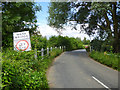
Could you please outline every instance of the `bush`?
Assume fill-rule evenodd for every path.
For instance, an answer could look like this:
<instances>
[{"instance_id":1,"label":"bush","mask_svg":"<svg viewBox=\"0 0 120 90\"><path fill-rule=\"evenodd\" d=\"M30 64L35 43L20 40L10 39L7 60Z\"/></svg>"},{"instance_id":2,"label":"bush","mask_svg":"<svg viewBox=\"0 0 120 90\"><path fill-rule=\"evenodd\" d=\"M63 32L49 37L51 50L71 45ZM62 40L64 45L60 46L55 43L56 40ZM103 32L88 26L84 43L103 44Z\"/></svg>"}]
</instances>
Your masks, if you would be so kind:
<instances>
[{"instance_id":1,"label":"bush","mask_svg":"<svg viewBox=\"0 0 120 90\"><path fill-rule=\"evenodd\" d=\"M53 58L59 55L60 52L61 54L62 50L58 49L55 49L54 52L50 52L50 56L52 56L52 58Z\"/></svg>"},{"instance_id":2,"label":"bush","mask_svg":"<svg viewBox=\"0 0 120 90\"><path fill-rule=\"evenodd\" d=\"M117 70L119 70L118 65L118 61L120 58L117 54L109 53L103 52L93 51L90 53L90 57L91 57L97 61L108 66L113 68Z\"/></svg>"},{"instance_id":3,"label":"bush","mask_svg":"<svg viewBox=\"0 0 120 90\"><path fill-rule=\"evenodd\" d=\"M45 37L40 36L42 35L34 35L32 36L31 37L31 44L33 51L36 47L36 49L41 50L41 48L47 48L47 38Z\"/></svg>"},{"instance_id":4,"label":"bush","mask_svg":"<svg viewBox=\"0 0 120 90\"><path fill-rule=\"evenodd\" d=\"M52 51L51 53L50 51L50 57L44 57L44 59L41 59L40 55L39 57L38 55L38 60L35 60L34 57L34 51L30 50L32 51L26 52L17 52L10 49L11 50L7 49L9 50L3 52L2 55L3 53L2 70L2 88L5 89L34 89L49 88L48 83L46 77L46 70L49 66L52 61L53 58L59 55L62 51L62 50L57 49Z\"/></svg>"}]
</instances>

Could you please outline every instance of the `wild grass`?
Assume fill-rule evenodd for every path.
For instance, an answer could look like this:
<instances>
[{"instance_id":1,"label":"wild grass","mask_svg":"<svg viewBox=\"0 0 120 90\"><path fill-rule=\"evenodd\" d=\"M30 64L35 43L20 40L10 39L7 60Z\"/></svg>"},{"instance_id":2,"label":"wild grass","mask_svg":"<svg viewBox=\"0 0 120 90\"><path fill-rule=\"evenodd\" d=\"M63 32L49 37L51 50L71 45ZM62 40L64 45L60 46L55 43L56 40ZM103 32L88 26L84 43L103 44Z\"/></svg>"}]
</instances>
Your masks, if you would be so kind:
<instances>
[{"instance_id":1,"label":"wild grass","mask_svg":"<svg viewBox=\"0 0 120 90\"><path fill-rule=\"evenodd\" d=\"M91 57L97 61L112 68L117 70L120 71L119 66L120 54L116 54L112 53L104 52L93 51L90 53L90 57Z\"/></svg>"}]
</instances>

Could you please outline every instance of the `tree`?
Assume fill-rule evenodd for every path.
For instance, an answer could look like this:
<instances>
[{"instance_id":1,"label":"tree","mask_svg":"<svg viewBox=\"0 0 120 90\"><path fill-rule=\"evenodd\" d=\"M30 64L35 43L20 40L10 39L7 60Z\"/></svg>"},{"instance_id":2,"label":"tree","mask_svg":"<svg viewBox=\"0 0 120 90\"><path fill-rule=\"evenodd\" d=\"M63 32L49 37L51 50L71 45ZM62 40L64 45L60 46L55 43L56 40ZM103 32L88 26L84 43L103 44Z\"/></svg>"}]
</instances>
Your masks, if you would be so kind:
<instances>
[{"instance_id":1,"label":"tree","mask_svg":"<svg viewBox=\"0 0 120 90\"><path fill-rule=\"evenodd\" d=\"M46 37L42 37L42 36L37 34L33 34L31 37L31 44L33 51L36 47L37 50L41 50L41 48L45 48L43 49L47 48L48 44L47 42L47 38Z\"/></svg>"},{"instance_id":2,"label":"tree","mask_svg":"<svg viewBox=\"0 0 120 90\"><path fill-rule=\"evenodd\" d=\"M54 47L59 46L57 44L58 38L56 36L52 36L51 38L50 36L49 43L49 47Z\"/></svg>"},{"instance_id":3,"label":"tree","mask_svg":"<svg viewBox=\"0 0 120 90\"><path fill-rule=\"evenodd\" d=\"M110 44L113 46L113 51L116 52L120 52L120 22L118 21L120 17L120 10L117 9L120 9L120 2L70 2L62 3L55 2L51 2L50 6L49 7L49 11L50 15L48 21L49 19L49 25L56 28L63 28L65 24L73 24L73 23L70 23L74 21L74 23L73 28L77 29L76 28L76 25L79 24L81 25L81 29L85 31L89 36L93 35L97 33L98 35L102 40L107 39L106 41L111 42Z\"/></svg>"},{"instance_id":4,"label":"tree","mask_svg":"<svg viewBox=\"0 0 120 90\"><path fill-rule=\"evenodd\" d=\"M51 5L47 8L49 8L49 12L50 16L48 18L49 25L54 27L58 29L64 28L63 27L63 25L67 23L67 19L69 14L67 14L71 12L69 12L70 10L70 3L62 2L63 3L59 2L53 2L49 4Z\"/></svg>"},{"instance_id":5,"label":"tree","mask_svg":"<svg viewBox=\"0 0 120 90\"><path fill-rule=\"evenodd\" d=\"M81 40L77 38L77 39L72 37L70 38L66 36L67 37L59 36L61 35L57 36L58 37L54 36L50 37L49 42L49 47L53 47L66 46L66 50L70 51L68 50L70 50L83 48L83 44Z\"/></svg>"},{"instance_id":6,"label":"tree","mask_svg":"<svg viewBox=\"0 0 120 90\"><path fill-rule=\"evenodd\" d=\"M90 44L90 40L88 40L84 37L83 41L84 45L89 45Z\"/></svg>"},{"instance_id":7,"label":"tree","mask_svg":"<svg viewBox=\"0 0 120 90\"><path fill-rule=\"evenodd\" d=\"M37 22L35 14L36 11L40 11L41 7L40 9L40 6L36 6L35 3L31 2L3 2L2 5L2 41L3 47L7 47L12 46L13 38L13 32L22 31L30 31L30 34L34 33L34 32L36 29L37 25L34 24ZM28 22L30 23L27 23Z\"/></svg>"}]
</instances>

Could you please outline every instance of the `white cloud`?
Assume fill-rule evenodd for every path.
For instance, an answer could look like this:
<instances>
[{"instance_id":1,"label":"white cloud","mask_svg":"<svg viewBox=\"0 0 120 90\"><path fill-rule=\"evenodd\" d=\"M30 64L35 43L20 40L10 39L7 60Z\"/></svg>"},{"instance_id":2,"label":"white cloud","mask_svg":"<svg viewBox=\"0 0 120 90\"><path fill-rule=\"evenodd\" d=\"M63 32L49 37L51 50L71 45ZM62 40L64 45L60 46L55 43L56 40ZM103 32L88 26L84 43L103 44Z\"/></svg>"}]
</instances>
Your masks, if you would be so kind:
<instances>
[{"instance_id":1,"label":"white cloud","mask_svg":"<svg viewBox=\"0 0 120 90\"><path fill-rule=\"evenodd\" d=\"M43 35L41 36L46 36L48 40L50 38L48 37L54 36L58 36L59 35L55 29L47 25L38 25L40 26L36 29L39 31L41 31L39 32ZM90 39L88 35L83 33L79 33L81 32L78 30L71 30L71 27L65 27L66 30L62 30L62 34L60 35L64 36L73 37L76 37L74 38L79 37L83 40L85 36L87 39Z\"/></svg>"},{"instance_id":2,"label":"white cloud","mask_svg":"<svg viewBox=\"0 0 120 90\"><path fill-rule=\"evenodd\" d=\"M54 36L58 36L58 34L54 29L47 25L41 25L36 29L39 31L41 31L39 32L43 35L41 36L46 36L48 40L49 37L56 35Z\"/></svg>"},{"instance_id":3,"label":"white cloud","mask_svg":"<svg viewBox=\"0 0 120 90\"><path fill-rule=\"evenodd\" d=\"M63 31L63 36L76 37L74 38L78 37L82 39L83 40L85 36L88 40L89 38L89 36L83 33L80 33L80 30L71 30L71 28L70 27L66 27L66 29L67 30Z\"/></svg>"}]
</instances>

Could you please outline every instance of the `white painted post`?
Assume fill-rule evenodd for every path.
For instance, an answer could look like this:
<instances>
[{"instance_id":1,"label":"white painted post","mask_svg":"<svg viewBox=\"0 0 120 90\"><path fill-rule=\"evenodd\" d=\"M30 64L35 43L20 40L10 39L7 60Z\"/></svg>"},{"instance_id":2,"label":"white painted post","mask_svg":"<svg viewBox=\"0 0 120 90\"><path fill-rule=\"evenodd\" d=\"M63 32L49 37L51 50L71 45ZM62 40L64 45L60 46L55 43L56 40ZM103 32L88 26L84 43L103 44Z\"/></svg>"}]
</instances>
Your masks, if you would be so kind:
<instances>
[{"instance_id":1,"label":"white painted post","mask_svg":"<svg viewBox=\"0 0 120 90\"><path fill-rule=\"evenodd\" d=\"M52 47L50 48L51 50L52 52Z\"/></svg>"},{"instance_id":2,"label":"white painted post","mask_svg":"<svg viewBox=\"0 0 120 90\"><path fill-rule=\"evenodd\" d=\"M37 49L35 47L35 54L34 55L36 61L37 59Z\"/></svg>"},{"instance_id":3,"label":"white painted post","mask_svg":"<svg viewBox=\"0 0 120 90\"><path fill-rule=\"evenodd\" d=\"M61 50L61 45L60 48Z\"/></svg>"},{"instance_id":4,"label":"white painted post","mask_svg":"<svg viewBox=\"0 0 120 90\"><path fill-rule=\"evenodd\" d=\"M56 46L55 49L57 48Z\"/></svg>"},{"instance_id":5,"label":"white painted post","mask_svg":"<svg viewBox=\"0 0 120 90\"><path fill-rule=\"evenodd\" d=\"M43 60L44 53L44 49L42 47L41 51L41 55Z\"/></svg>"},{"instance_id":6,"label":"white painted post","mask_svg":"<svg viewBox=\"0 0 120 90\"><path fill-rule=\"evenodd\" d=\"M47 54L49 57L49 48L47 48Z\"/></svg>"}]
</instances>

